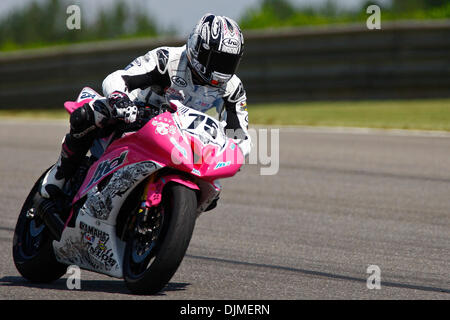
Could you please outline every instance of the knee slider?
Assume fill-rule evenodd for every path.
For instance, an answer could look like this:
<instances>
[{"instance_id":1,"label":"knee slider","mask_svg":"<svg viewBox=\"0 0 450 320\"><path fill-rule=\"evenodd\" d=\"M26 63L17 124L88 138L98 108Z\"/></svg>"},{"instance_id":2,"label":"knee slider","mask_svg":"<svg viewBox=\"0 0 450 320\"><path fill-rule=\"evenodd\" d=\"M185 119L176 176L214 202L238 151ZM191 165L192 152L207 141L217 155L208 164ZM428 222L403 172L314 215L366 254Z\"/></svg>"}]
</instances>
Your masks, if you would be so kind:
<instances>
[{"instance_id":1,"label":"knee slider","mask_svg":"<svg viewBox=\"0 0 450 320\"><path fill-rule=\"evenodd\" d=\"M90 104L86 104L81 107L77 109L72 113L70 117L70 121L71 129L75 132L81 132L85 130L94 124L95 124L92 120L93 117L90 114L92 111L89 105Z\"/></svg>"}]
</instances>

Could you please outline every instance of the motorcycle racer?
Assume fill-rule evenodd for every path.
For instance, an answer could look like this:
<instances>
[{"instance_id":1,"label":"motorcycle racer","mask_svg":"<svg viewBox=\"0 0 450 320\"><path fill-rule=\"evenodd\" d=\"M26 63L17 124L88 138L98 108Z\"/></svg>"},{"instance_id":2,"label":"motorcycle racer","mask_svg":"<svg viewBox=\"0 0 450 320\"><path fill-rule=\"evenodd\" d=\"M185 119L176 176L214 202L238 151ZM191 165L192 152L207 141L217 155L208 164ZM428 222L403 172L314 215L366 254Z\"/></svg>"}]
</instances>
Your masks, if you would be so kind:
<instances>
[{"instance_id":1,"label":"motorcycle racer","mask_svg":"<svg viewBox=\"0 0 450 320\"><path fill-rule=\"evenodd\" d=\"M104 79L102 86L106 102L98 100L86 104L74 111L70 118L70 131L63 139L61 153L56 164L49 170L43 180L40 193L43 198L52 198L61 190L66 180L72 176L96 138L104 134L105 129L113 129L115 124L114 115L121 114L126 123L136 122L137 112L136 103L158 105L173 99L180 100L184 105L203 112L215 108L219 116L219 120L224 122L226 131L237 143L246 157L251 151L251 140L248 134L248 114L246 104L246 95L242 82L235 74L243 53L244 41L242 33L236 22L229 18L208 13L201 18L189 36L187 44L181 47L159 47L137 58L122 70L115 71Z\"/></svg>"}]
</instances>

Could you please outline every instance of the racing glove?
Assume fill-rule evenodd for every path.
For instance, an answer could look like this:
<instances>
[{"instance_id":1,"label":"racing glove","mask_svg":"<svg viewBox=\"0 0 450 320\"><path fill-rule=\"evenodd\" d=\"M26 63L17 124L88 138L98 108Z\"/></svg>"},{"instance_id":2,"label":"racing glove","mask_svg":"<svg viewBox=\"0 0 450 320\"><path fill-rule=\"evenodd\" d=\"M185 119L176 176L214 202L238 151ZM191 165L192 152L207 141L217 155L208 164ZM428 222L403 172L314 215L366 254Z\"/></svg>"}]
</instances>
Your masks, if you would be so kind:
<instances>
[{"instance_id":1,"label":"racing glove","mask_svg":"<svg viewBox=\"0 0 450 320\"><path fill-rule=\"evenodd\" d=\"M112 113L116 117L123 120L127 124L135 122L137 117L138 110L137 108L125 93L119 91L115 91L108 96L108 103L113 109Z\"/></svg>"}]
</instances>

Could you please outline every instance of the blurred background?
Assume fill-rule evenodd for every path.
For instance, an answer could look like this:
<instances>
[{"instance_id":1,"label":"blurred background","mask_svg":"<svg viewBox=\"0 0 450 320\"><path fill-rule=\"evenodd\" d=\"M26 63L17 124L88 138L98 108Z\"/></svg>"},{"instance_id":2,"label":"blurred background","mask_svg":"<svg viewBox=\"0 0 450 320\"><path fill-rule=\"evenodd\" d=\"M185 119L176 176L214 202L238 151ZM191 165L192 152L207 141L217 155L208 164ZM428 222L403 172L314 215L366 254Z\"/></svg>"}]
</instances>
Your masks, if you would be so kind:
<instances>
[{"instance_id":1,"label":"blurred background","mask_svg":"<svg viewBox=\"0 0 450 320\"><path fill-rule=\"evenodd\" d=\"M262 124L348 126L438 130L450 130L450 1L446 0L253 0L228 2L211 0L185 1L125 0L77 1L55 0L3 0L0 4L0 116L28 114L60 117L63 101L75 99L82 87L89 86L101 92L101 81L110 73L125 66L135 58L160 45L180 46L184 44L189 33L200 17L207 12L229 16L240 24L246 39L245 53L237 75L244 81L249 102L250 122ZM66 25L68 5L78 5L81 10L80 30L69 30ZM366 23L371 14L367 12L368 5L377 4L381 10L381 30L368 30Z\"/></svg>"}]
</instances>

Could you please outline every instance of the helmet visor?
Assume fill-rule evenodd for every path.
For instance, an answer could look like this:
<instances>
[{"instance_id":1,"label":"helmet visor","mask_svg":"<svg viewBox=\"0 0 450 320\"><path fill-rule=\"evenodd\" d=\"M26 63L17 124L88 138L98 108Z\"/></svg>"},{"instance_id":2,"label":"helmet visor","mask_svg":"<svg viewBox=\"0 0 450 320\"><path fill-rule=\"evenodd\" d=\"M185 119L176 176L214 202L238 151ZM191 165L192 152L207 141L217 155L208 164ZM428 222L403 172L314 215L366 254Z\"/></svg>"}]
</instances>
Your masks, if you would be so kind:
<instances>
[{"instance_id":1,"label":"helmet visor","mask_svg":"<svg viewBox=\"0 0 450 320\"><path fill-rule=\"evenodd\" d=\"M218 51L214 50L205 50L201 45L198 56L198 60L205 68L206 73L209 74L213 72L220 72L218 73L233 75L236 71L240 62L241 54L232 54Z\"/></svg>"}]
</instances>

